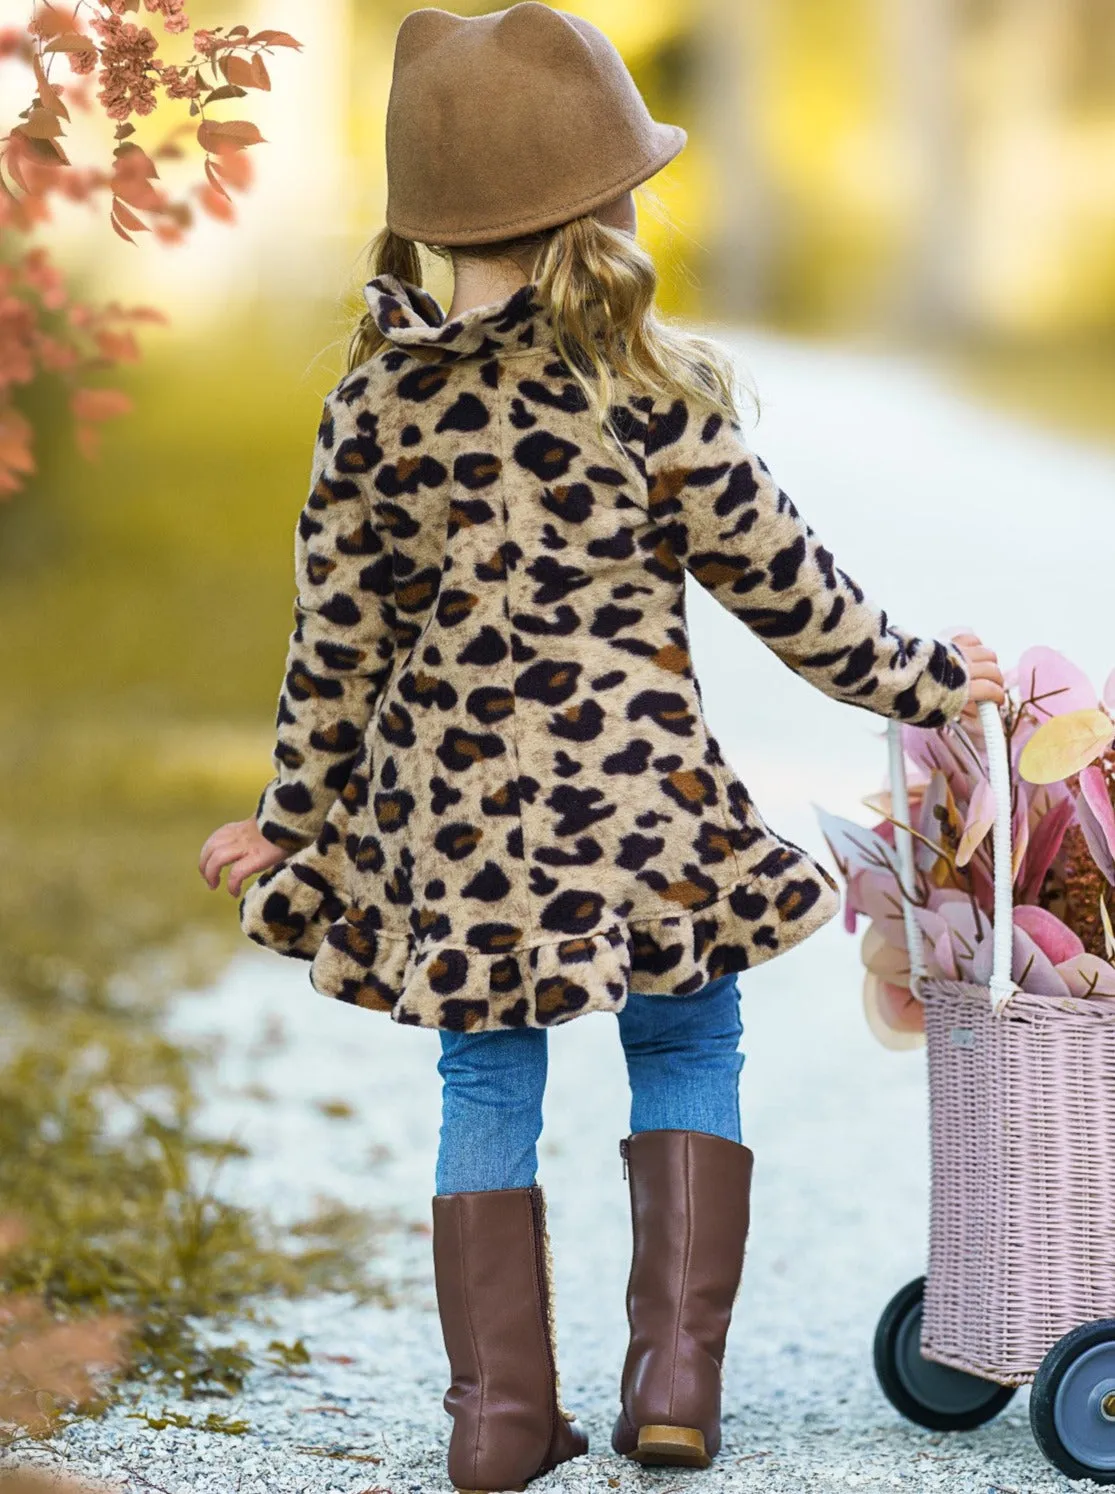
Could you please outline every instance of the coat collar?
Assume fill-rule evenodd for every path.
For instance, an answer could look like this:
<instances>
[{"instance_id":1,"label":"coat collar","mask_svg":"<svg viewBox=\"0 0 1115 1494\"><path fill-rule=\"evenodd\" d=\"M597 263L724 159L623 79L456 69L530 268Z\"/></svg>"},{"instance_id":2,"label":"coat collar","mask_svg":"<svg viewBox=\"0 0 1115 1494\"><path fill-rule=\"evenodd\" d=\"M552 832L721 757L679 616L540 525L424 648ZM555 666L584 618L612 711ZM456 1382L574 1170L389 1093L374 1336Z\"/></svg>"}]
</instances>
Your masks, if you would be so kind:
<instances>
[{"instance_id":1,"label":"coat collar","mask_svg":"<svg viewBox=\"0 0 1115 1494\"><path fill-rule=\"evenodd\" d=\"M449 361L466 356L521 352L553 344L553 331L548 309L537 297L537 285L527 282L504 300L469 309L448 322L441 304L426 290L391 274L375 276L364 287L364 296L377 326L390 343L406 346L421 344L442 350Z\"/></svg>"}]
</instances>

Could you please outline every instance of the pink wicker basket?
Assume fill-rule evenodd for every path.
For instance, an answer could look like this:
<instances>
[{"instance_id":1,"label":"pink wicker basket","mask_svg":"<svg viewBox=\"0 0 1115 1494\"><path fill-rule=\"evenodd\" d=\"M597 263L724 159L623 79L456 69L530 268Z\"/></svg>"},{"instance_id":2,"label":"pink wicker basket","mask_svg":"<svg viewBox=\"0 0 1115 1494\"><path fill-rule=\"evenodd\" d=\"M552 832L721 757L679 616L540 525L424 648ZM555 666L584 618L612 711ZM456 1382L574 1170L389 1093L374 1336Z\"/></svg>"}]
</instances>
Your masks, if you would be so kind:
<instances>
[{"instance_id":1,"label":"pink wicker basket","mask_svg":"<svg viewBox=\"0 0 1115 1494\"><path fill-rule=\"evenodd\" d=\"M921 1352L925 1358L1009 1387L1032 1381L1046 1353L1067 1333L1088 1321L1115 1317L1115 998L1055 999L1018 992L1011 979L1012 935L1010 817L1000 812L995 827L995 955L990 987L926 978L920 932L908 905L905 911L914 989L924 1002L927 1029L931 1142L931 1208L929 1262L922 1317ZM1001 724L994 707L981 711L997 803L1009 806L1009 774ZM909 825L904 759L898 731L891 731L891 775L896 820ZM897 841L904 881L913 886L912 837L899 831Z\"/></svg>"},{"instance_id":2,"label":"pink wicker basket","mask_svg":"<svg viewBox=\"0 0 1115 1494\"><path fill-rule=\"evenodd\" d=\"M923 1310L922 1351L926 1357L1007 1385L1029 1382L1050 1348L1070 1330L1090 1320L1115 1317L1115 1002L1101 999L1060 1001L1019 992L997 1013L992 1011L987 988L934 980L923 985L928 1043L931 1134L931 1210L929 1265Z\"/></svg>"}]
</instances>

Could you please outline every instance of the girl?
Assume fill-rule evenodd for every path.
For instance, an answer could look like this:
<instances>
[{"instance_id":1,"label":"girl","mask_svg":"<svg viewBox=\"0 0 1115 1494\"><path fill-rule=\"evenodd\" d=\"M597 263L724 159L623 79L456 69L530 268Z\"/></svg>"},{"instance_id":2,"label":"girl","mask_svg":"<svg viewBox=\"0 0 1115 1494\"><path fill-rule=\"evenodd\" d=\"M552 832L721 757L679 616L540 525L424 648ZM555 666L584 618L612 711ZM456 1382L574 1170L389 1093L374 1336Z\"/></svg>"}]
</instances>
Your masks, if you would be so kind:
<instances>
[{"instance_id":1,"label":"girl","mask_svg":"<svg viewBox=\"0 0 1115 1494\"><path fill-rule=\"evenodd\" d=\"M792 947L834 915L839 901L829 874L768 827L706 727L688 646L683 587L687 569L799 675L834 698L929 728L1002 691L995 657L970 636L951 644L907 635L864 597L743 441L726 354L654 316L655 269L637 242L632 190L678 154L686 133L653 120L613 45L584 19L530 1L468 19L430 8L409 13L398 33L387 121L388 208L347 373L326 397L296 543L297 605L279 708L275 771L253 818L215 831L200 858L205 880L240 896L244 931L262 945L309 961L316 990L399 1021L441 1029L444 1102L433 1213L436 1292L451 1373L449 1477L461 1491L515 1488L586 1449L586 1439L558 1397L543 1198L535 1175L549 1027L595 1010L616 1014L632 1088L631 1135L622 1143L634 1212L628 1346L613 1447L639 1462L706 1466L720 1446L720 1364L745 1250L752 1155L739 1138L737 973ZM455 280L448 312L421 286L420 244L450 252Z\"/></svg>"}]
</instances>

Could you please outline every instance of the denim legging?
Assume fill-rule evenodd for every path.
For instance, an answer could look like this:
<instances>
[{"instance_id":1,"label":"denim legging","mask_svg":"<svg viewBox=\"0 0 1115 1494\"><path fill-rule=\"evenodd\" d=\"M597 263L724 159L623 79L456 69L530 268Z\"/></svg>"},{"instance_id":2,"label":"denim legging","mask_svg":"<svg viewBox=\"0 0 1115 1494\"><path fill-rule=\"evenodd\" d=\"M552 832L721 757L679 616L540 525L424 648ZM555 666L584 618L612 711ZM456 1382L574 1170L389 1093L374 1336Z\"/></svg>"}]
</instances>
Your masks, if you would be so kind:
<instances>
[{"instance_id":1,"label":"denim legging","mask_svg":"<svg viewBox=\"0 0 1115 1494\"><path fill-rule=\"evenodd\" d=\"M617 1020L632 1094L630 1128L633 1133L661 1129L694 1130L740 1142L739 1076L743 1062L737 976L731 973L687 997L655 996L631 993ZM472 1034L442 1031L439 1070L444 1082L436 1187L438 1194L527 1187L535 1182L548 1054L546 1029L521 1028Z\"/></svg>"}]
</instances>

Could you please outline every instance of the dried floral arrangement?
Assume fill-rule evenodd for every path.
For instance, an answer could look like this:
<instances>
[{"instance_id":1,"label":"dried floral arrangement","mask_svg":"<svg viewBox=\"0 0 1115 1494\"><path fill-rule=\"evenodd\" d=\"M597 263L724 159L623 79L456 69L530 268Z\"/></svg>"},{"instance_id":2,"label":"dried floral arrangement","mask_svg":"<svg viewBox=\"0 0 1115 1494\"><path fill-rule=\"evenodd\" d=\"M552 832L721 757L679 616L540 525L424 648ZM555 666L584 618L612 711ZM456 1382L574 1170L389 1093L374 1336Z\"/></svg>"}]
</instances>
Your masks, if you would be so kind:
<instances>
[{"instance_id":1,"label":"dried floral arrangement","mask_svg":"<svg viewBox=\"0 0 1115 1494\"><path fill-rule=\"evenodd\" d=\"M1052 997L1115 998L1115 945L1111 909L1115 901L1115 670L1100 693L1080 668L1050 647L1034 647L1007 673L1008 699L1001 712L1008 747L1012 815L1013 979L1019 990ZM995 808L981 728L955 723L934 732L904 726L901 738L910 774L910 830L914 840L915 886L905 888L898 866L890 788L864 800L882 819L868 828L818 809L821 826L845 883L845 927L854 934L864 918L865 1011L872 1029L888 1047L912 1047L924 1039L923 1005L912 994L902 906L908 900L923 936L929 976L986 985L990 974L993 895L991 841Z\"/></svg>"}]
</instances>

